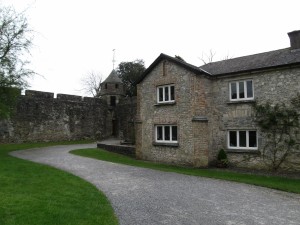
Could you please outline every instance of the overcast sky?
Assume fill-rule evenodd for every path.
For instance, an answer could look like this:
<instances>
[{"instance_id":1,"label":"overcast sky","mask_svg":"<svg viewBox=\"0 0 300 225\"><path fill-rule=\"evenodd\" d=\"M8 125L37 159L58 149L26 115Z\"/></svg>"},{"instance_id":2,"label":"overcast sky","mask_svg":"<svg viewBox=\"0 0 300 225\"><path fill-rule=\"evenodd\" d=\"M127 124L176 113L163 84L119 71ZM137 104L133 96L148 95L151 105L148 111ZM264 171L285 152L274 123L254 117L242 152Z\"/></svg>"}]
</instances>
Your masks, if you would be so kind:
<instances>
[{"instance_id":1,"label":"overcast sky","mask_svg":"<svg viewBox=\"0 0 300 225\"><path fill-rule=\"evenodd\" d=\"M58 93L83 95L80 79L91 70L101 73L104 81L113 68L113 49L116 49L115 54L116 65L121 62L143 59L147 68L162 52L171 56L179 55L189 63L200 66L202 55L207 53L212 49L216 54L215 59L219 60L227 56L236 57L248 55L289 47L288 32L300 29L300 0L183 0L153 0L149 1L141 0L0 0L3 5L13 5L18 12L27 9L25 13L31 28L35 31L34 46L32 50L31 68L43 76L36 76L30 80L30 89Z\"/></svg>"}]
</instances>

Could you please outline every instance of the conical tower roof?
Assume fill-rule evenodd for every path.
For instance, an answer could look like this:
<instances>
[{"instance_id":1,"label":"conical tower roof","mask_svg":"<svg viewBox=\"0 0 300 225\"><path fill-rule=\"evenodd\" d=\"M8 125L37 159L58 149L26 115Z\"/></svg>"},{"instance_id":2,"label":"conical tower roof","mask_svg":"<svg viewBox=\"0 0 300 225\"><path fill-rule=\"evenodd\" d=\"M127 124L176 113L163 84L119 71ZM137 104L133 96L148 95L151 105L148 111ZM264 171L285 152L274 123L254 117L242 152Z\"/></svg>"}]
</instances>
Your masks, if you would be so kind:
<instances>
[{"instance_id":1,"label":"conical tower roof","mask_svg":"<svg viewBox=\"0 0 300 225\"><path fill-rule=\"evenodd\" d=\"M113 69L109 76L107 77L103 83L122 83L122 81L119 77L114 69Z\"/></svg>"}]
</instances>

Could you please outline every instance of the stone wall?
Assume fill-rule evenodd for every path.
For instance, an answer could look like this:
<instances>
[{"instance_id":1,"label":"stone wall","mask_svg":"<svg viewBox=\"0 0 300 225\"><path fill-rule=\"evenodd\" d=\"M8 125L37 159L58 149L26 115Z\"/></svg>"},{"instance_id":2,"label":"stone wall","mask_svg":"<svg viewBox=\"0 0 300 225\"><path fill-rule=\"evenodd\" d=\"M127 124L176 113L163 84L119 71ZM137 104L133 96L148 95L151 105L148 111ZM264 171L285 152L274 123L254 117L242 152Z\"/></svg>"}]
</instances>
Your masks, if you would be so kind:
<instances>
[{"instance_id":1,"label":"stone wall","mask_svg":"<svg viewBox=\"0 0 300 225\"><path fill-rule=\"evenodd\" d=\"M192 119L195 117L206 117L208 107L210 99L209 95L209 80L195 74L171 62L165 61L157 65L138 86L138 103L136 131L136 153L138 158L160 162L201 167L208 165L208 136L207 138L208 129L207 122L200 122ZM168 125L177 125L178 133L178 146L155 144L155 125L159 124ZM175 88L175 104L157 104L156 90L157 86L174 84ZM195 104L196 101L201 104Z\"/></svg>"},{"instance_id":2,"label":"stone wall","mask_svg":"<svg viewBox=\"0 0 300 225\"><path fill-rule=\"evenodd\" d=\"M253 81L255 102L262 103L269 101L275 104L281 102L287 104L289 104L290 99L296 96L300 91L300 72L299 68L286 68L286 69L267 71L236 76L226 77L220 77L213 82L212 95L214 98L213 103L214 107L209 116L209 123L212 130L210 138L212 142L210 146L211 152L210 162L214 160L218 152L222 148L227 149L227 131L230 129L256 129L258 137L258 151L241 151L227 150L230 163L235 166L259 169L263 169L265 166L260 155L261 147L264 143L263 133L261 131L254 121L253 102L237 102L233 103L229 101L229 82L239 80L253 79ZM300 152L294 152L287 162L283 167L289 167L295 170L300 170L300 163L289 163L292 161L296 161L300 162Z\"/></svg>"},{"instance_id":3,"label":"stone wall","mask_svg":"<svg viewBox=\"0 0 300 225\"><path fill-rule=\"evenodd\" d=\"M118 105L116 106L115 111L117 112L116 116L117 121L119 122L118 127L118 132L117 136L124 140L125 141L131 143L135 143L135 123L137 106L137 102L136 97L125 97L127 98L122 98Z\"/></svg>"},{"instance_id":4,"label":"stone wall","mask_svg":"<svg viewBox=\"0 0 300 225\"><path fill-rule=\"evenodd\" d=\"M52 93L26 90L25 95L20 96L12 117L8 120L2 120L0 123L0 142L26 142L49 141L76 140L89 139L100 140L111 135L111 123L108 122L109 114L108 108L106 103L99 99L70 95L58 94L56 99Z\"/></svg>"},{"instance_id":5,"label":"stone wall","mask_svg":"<svg viewBox=\"0 0 300 225\"><path fill-rule=\"evenodd\" d=\"M116 153L121 154L135 158L135 148L134 146L122 145L113 145L101 143L97 143L97 148L99 148L112 152Z\"/></svg>"},{"instance_id":6,"label":"stone wall","mask_svg":"<svg viewBox=\"0 0 300 225\"><path fill-rule=\"evenodd\" d=\"M275 103L283 102L286 104L300 92L300 69L292 67L245 74L240 74L233 76L225 76L207 77L203 75L198 75L174 63L167 61L162 61L155 66L138 86L136 137L136 157L143 159L173 164L188 165L199 167L216 164L218 151L223 148L227 151L230 163L233 166L261 169L266 168L261 156L261 149L264 143L263 134L255 122L253 107L254 102L261 103L268 101ZM258 150L233 150L228 148L227 138L228 130L256 130L258 138ZM231 102L229 95L229 84L233 81L249 80L253 80L254 100L248 101ZM159 124L167 125L176 124L178 129L178 145L160 144L155 143L155 126ZM175 104L157 104L156 93L157 86L175 84ZM282 167L300 171L300 151L295 151Z\"/></svg>"}]
</instances>

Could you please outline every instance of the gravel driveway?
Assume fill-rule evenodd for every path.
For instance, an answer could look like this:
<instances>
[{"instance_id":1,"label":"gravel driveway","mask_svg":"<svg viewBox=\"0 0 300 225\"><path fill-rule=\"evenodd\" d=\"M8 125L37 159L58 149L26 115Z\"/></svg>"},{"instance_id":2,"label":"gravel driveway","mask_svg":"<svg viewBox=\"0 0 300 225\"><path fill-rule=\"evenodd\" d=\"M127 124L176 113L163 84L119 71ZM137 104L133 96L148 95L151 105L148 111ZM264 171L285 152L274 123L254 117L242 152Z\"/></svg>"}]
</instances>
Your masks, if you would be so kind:
<instances>
[{"instance_id":1,"label":"gravel driveway","mask_svg":"<svg viewBox=\"0 0 300 225\"><path fill-rule=\"evenodd\" d=\"M92 183L108 197L119 219L121 225L157 225L161 224L180 225L256 225L264 224L279 225L300 225L300 195L282 192L260 187L212 179L182 175L174 173L162 172L96 160L73 155L68 153L72 149L95 148L95 145L70 145L68 146L59 146L11 152L11 155L21 158L49 165L72 173Z\"/></svg>"}]
</instances>

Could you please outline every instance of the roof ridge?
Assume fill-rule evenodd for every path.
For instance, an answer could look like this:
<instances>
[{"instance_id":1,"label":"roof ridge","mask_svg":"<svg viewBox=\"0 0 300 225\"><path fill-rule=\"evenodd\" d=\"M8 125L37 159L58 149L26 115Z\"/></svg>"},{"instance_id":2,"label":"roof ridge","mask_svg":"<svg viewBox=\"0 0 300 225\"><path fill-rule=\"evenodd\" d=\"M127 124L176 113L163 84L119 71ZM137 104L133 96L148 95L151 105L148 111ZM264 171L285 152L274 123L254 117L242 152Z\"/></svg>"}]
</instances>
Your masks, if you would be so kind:
<instances>
[{"instance_id":1,"label":"roof ridge","mask_svg":"<svg viewBox=\"0 0 300 225\"><path fill-rule=\"evenodd\" d=\"M224 60L213 62L200 66L199 68L209 72L209 73L213 75L230 74L248 71L260 70L261 69L276 67L280 67L295 64L300 64L300 51L291 51L291 48L284 48L281 49L265 52L250 55Z\"/></svg>"},{"instance_id":2,"label":"roof ridge","mask_svg":"<svg viewBox=\"0 0 300 225\"><path fill-rule=\"evenodd\" d=\"M163 53L161 53L159 57L162 57L160 56L165 57L171 59L178 62L178 63L185 64L185 65L190 67L194 67L194 69L197 69L201 71L210 74L208 75L212 75L210 73L204 70L199 67L189 63L183 60L179 59L175 57L173 57Z\"/></svg>"},{"instance_id":3,"label":"roof ridge","mask_svg":"<svg viewBox=\"0 0 300 225\"><path fill-rule=\"evenodd\" d=\"M190 64L184 61L168 55L163 53L161 53L155 60L144 72L141 76L136 82L136 84L140 83L147 75L161 60L165 59L170 61L176 64L178 64L187 69L197 74L202 74L207 76L211 76L212 75L208 72L199 67L192 64Z\"/></svg>"},{"instance_id":4,"label":"roof ridge","mask_svg":"<svg viewBox=\"0 0 300 225\"><path fill-rule=\"evenodd\" d=\"M259 53L251 54L237 57L226 59L216 61L212 62L210 62L206 64L199 66L200 69L203 66L210 64L218 63L226 61L229 62L227 61L233 60L249 57L253 57L259 55L270 53L278 51L278 52L281 51L290 49L290 47L286 47L288 48L276 49L278 50L267 51Z\"/></svg>"}]
</instances>

